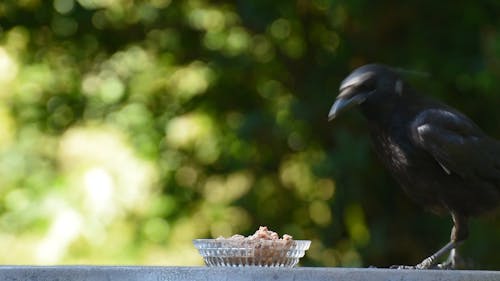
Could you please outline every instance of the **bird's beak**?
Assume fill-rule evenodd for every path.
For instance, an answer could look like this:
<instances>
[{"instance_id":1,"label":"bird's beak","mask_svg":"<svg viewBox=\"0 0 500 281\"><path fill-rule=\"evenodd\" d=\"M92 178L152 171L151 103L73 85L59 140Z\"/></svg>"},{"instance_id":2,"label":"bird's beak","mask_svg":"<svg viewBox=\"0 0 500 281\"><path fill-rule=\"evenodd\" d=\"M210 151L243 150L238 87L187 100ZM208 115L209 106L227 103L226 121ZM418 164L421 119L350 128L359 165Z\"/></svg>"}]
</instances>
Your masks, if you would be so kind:
<instances>
[{"instance_id":1,"label":"bird's beak","mask_svg":"<svg viewBox=\"0 0 500 281\"><path fill-rule=\"evenodd\" d=\"M363 92L352 95L352 93L348 93L353 89L347 88L341 92L332 106L329 112L328 116L328 120L331 121L341 113L351 108L364 102L366 98L371 92Z\"/></svg>"}]
</instances>

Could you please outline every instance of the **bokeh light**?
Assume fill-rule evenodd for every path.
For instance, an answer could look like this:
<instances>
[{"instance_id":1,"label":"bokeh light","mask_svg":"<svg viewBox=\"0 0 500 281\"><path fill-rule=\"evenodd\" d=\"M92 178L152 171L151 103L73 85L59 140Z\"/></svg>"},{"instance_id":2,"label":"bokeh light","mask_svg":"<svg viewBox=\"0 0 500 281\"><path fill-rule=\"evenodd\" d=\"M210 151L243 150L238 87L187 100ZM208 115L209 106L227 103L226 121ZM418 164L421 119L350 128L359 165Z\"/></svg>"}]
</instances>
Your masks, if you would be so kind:
<instances>
[{"instance_id":1,"label":"bokeh light","mask_svg":"<svg viewBox=\"0 0 500 281\"><path fill-rule=\"evenodd\" d=\"M403 3L317 0L310 1L106 0L0 1L0 249L9 254L0 256L1 264L123 264L202 265L202 261L192 244L192 239L253 233L261 224L296 238L314 241L302 263L308 266L385 266L397 263L414 263L446 241L450 231L447 218L435 218L416 209L382 170L371 151L364 125L355 113L329 124L326 116L341 81L354 66L375 61L431 73L431 78L406 77L420 88L464 110L488 132L498 138L498 98L495 89L500 73L499 17L494 14L500 7L495 1L462 3L443 1L428 7L415 0ZM470 246L464 244L464 250L487 267L498 267L499 259L493 250L500 231L498 223L480 221L472 226Z\"/></svg>"}]
</instances>

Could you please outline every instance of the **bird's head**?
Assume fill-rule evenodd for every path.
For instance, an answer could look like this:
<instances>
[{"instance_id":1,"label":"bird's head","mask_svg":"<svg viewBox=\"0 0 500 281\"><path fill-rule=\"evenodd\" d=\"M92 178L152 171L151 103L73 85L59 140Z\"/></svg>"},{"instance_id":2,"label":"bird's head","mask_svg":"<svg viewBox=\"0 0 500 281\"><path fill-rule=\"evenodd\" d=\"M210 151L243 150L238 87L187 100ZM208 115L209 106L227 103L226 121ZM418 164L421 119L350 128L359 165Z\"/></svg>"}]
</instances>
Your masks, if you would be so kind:
<instances>
[{"instance_id":1,"label":"bird's head","mask_svg":"<svg viewBox=\"0 0 500 281\"><path fill-rule=\"evenodd\" d=\"M386 66L377 64L367 64L356 69L346 78L342 82L339 89L340 93L336 99L328 114L328 119L331 120L338 116L341 113L354 106L362 104L369 100L377 97L382 98L386 95L401 95L403 90L403 83L398 74Z\"/></svg>"}]
</instances>

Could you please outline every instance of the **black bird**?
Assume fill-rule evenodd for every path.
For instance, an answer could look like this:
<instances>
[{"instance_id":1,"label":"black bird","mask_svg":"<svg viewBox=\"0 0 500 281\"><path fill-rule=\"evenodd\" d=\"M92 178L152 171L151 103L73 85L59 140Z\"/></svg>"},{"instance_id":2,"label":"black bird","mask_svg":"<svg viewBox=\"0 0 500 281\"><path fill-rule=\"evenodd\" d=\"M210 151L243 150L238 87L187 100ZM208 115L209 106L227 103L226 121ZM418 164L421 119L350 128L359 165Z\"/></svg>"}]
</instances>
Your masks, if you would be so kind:
<instances>
[{"instance_id":1,"label":"black bird","mask_svg":"<svg viewBox=\"0 0 500 281\"><path fill-rule=\"evenodd\" d=\"M398 72L386 66L375 64L369 64L356 69L340 84L340 92L328 115L330 121L342 112L357 105L366 119L376 152L386 168L409 196L418 203L437 213L450 213L454 224L452 229L450 242L435 253L415 266L401 266L397 268L454 268L456 263L456 247L468 237L468 218L493 210L500 204L500 142L488 136L469 118L454 108L419 94L407 83L403 81ZM437 259L449 252L449 259L441 264L437 264Z\"/></svg>"}]
</instances>

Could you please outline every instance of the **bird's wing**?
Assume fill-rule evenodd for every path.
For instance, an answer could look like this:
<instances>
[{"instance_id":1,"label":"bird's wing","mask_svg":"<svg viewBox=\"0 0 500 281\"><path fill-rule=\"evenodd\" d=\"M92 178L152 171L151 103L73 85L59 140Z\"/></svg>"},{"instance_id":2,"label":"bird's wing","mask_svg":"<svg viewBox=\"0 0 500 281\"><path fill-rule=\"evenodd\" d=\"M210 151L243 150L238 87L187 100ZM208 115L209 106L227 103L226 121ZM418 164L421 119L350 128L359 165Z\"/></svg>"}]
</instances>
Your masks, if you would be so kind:
<instances>
[{"instance_id":1,"label":"bird's wing","mask_svg":"<svg viewBox=\"0 0 500 281\"><path fill-rule=\"evenodd\" d=\"M440 164L444 171L449 174L454 173L459 175L464 178L469 178L475 176L488 177L495 181L500 181L500 144L487 136L468 118L459 112L448 108L436 108L432 109L428 109L420 113L411 124L411 137L414 144L431 154L434 159Z\"/></svg>"}]
</instances>

